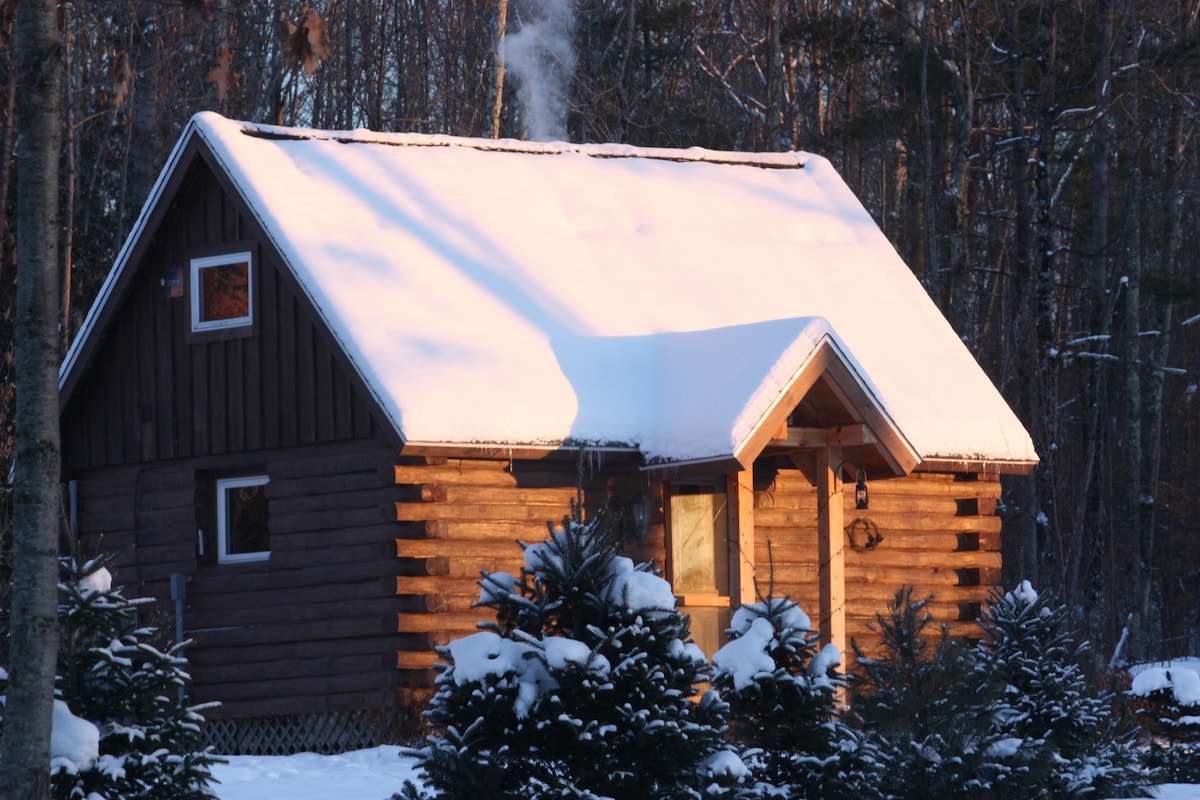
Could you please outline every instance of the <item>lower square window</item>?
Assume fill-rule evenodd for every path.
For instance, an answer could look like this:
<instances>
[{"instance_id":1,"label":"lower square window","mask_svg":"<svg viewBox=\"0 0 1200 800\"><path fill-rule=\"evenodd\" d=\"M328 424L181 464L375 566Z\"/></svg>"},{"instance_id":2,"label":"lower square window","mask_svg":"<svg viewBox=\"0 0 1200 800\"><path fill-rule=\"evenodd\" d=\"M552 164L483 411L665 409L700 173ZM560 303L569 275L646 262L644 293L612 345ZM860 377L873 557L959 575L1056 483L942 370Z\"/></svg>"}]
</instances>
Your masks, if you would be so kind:
<instances>
[{"instance_id":1,"label":"lower square window","mask_svg":"<svg viewBox=\"0 0 1200 800\"><path fill-rule=\"evenodd\" d=\"M265 560L270 556L266 489L269 479L262 475L220 479L216 481L217 504L218 560L223 563Z\"/></svg>"}]
</instances>

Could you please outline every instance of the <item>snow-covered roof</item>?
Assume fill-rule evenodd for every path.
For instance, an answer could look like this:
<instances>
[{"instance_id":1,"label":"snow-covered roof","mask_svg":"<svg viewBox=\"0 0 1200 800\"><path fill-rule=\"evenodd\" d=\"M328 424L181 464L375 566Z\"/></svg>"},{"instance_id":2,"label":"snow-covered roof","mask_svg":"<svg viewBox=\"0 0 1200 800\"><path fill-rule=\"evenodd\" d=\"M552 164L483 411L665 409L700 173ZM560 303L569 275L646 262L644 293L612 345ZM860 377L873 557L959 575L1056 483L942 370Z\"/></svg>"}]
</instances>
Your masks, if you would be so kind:
<instances>
[{"instance_id":1,"label":"snow-covered roof","mask_svg":"<svg viewBox=\"0 0 1200 800\"><path fill-rule=\"evenodd\" d=\"M651 460L678 462L719 458L736 453L820 346L832 345L918 459L1029 463L1037 460L1030 436L829 161L806 153L764 154L479 140L359 131L327 132L253 125L202 112L191 120L159 186L190 139L199 137L222 167L406 442L511 445L595 444L636 448Z\"/></svg>"}]
</instances>

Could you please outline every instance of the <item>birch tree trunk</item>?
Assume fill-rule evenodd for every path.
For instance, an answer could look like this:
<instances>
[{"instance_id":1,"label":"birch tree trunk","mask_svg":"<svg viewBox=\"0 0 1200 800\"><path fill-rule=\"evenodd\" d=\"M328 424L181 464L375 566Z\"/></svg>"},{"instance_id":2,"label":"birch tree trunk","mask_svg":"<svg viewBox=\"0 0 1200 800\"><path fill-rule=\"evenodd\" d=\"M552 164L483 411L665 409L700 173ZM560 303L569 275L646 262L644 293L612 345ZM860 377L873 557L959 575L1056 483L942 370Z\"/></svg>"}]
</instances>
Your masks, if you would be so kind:
<instances>
[{"instance_id":1,"label":"birch tree trunk","mask_svg":"<svg viewBox=\"0 0 1200 800\"><path fill-rule=\"evenodd\" d=\"M508 7L508 0L497 0L496 15L493 25L494 41L492 59L492 75L489 83L490 93L489 99L490 107L490 115L489 134L492 139L500 139L500 134L503 104L503 95L505 76L505 61L504 52Z\"/></svg>"},{"instance_id":2,"label":"birch tree trunk","mask_svg":"<svg viewBox=\"0 0 1200 800\"><path fill-rule=\"evenodd\" d=\"M18 113L18 285L15 339L17 398L15 443L16 471L14 488L13 557L10 669L0 765L0 797L45 800L49 797L50 736L57 639L57 546L59 529L60 463L57 376L59 360L56 327L58 307L59 163L62 135L63 50L57 26L55 0L23 0L18 9L19 46Z\"/></svg>"}]
</instances>

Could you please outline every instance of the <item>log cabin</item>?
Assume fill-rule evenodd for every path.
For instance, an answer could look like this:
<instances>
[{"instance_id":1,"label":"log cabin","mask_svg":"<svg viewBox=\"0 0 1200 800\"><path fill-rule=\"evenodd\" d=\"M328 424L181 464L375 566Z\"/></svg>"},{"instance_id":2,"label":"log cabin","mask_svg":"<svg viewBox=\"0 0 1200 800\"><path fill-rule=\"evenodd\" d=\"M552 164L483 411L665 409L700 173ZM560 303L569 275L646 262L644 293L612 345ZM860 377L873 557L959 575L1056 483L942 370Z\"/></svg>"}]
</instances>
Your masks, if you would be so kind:
<instances>
[{"instance_id":1,"label":"log cabin","mask_svg":"<svg viewBox=\"0 0 1200 800\"><path fill-rule=\"evenodd\" d=\"M871 644L869 623L904 584L933 595L934 617L964 634L1000 576L1000 475L1028 472L1038 460L1029 434L829 161L807 153L748 154L295 129L238 122L203 112L183 132L63 363L60 378L64 468L72 527L85 550L122 552L118 584L155 599L159 624L191 640L192 700L222 703L209 713L227 753L338 747L432 684L437 646L475 630L480 570L518 570L522 541L538 541L578 496L587 515L604 506L619 516L622 549L664 571L703 648L718 647L731 610L768 592L797 600L844 653L851 639Z\"/></svg>"}]
</instances>

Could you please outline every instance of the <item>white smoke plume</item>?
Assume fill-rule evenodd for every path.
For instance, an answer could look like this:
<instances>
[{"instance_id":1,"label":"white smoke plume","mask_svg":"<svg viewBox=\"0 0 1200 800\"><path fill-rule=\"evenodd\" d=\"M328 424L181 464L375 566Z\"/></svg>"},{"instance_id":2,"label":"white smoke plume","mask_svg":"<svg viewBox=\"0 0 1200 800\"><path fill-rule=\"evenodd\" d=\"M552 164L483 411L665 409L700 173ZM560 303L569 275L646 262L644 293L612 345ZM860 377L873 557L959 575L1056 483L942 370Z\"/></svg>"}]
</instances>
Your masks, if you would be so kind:
<instances>
[{"instance_id":1,"label":"white smoke plume","mask_svg":"<svg viewBox=\"0 0 1200 800\"><path fill-rule=\"evenodd\" d=\"M573 76L576 60L573 44L575 18L572 0L543 0L538 10L525 19L519 31L506 37L503 44L503 56L506 69L517 81L517 95L528 138L535 141L567 140L566 124L568 104L567 93Z\"/></svg>"}]
</instances>

